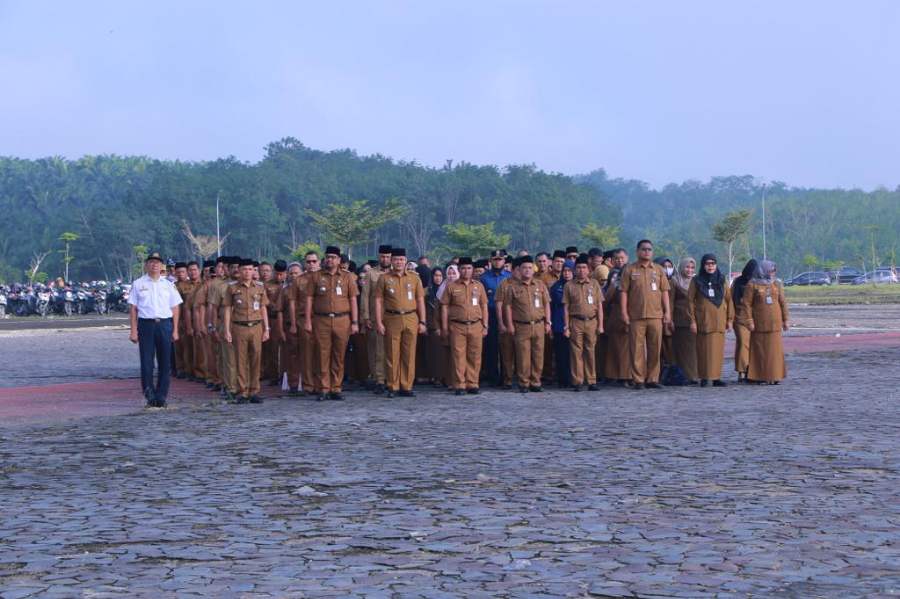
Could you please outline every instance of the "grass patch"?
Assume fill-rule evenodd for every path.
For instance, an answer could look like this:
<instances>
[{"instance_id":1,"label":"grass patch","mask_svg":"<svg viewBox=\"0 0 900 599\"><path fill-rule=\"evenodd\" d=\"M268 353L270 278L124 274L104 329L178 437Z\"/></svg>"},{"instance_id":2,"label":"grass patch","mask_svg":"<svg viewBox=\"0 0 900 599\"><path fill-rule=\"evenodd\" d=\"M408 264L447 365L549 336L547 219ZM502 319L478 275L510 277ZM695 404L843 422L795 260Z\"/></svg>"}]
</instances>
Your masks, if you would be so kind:
<instances>
[{"instance_id":1,"label":"grass patch","mask_svg":"<svg viewBox=\"0 0 900 599\"><path fill-rule=\"evenodd\" d=\"M891 304L900 303L900 284L885 284L873 285L866 285L799 286L785 287L786 296L789 302L804 303L815 305L877 304Z\"/></svg>"}]
</instances>

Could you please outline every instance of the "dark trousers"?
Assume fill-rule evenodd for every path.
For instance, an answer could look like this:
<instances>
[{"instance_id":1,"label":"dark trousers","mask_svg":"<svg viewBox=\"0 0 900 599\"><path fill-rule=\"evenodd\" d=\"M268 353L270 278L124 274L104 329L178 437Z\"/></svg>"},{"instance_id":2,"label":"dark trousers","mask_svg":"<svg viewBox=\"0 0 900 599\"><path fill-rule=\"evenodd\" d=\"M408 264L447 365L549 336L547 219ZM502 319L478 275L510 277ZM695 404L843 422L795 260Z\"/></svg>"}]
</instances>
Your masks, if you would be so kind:
<instances>
[{"instance_id":1,"label":"dark trousers","mask_svg":"<svg viewBox=\"0 0 900 599\"><path fill-rule=\"evenodd\" d=\"M563 332L554 332L552 341L555 364L557 383L560 387L567 387L571 386L569 338L564 337Z\"/></svg>"},{"instance_id":2,"label":"dark trousers","mask_svg":"<svg viewBox=\"0 0 900 599\"><path fill-rule=\"evenodd\" d=\"M482 360L483 378L491 384L497 386L501 384L499 361L499 327L494 307L489 307L488 332L483 341L483 353Z\"/></svg>"},{"instance_id":3,"label":"dark trousers","mask_svg":"<svg viewBox=\"0 0 900 599\"><path fill-rule=\"evenodd\" d=\"M171 318L157 321L152 319L138 319L138 339L141 367L141 383L143 392L150 398L154 398L158 401L166 401L170 384L171 370L173 322ZM158 373L158 380L155 387L153 377L155 359Z\"/></svg>"}]
</instances>

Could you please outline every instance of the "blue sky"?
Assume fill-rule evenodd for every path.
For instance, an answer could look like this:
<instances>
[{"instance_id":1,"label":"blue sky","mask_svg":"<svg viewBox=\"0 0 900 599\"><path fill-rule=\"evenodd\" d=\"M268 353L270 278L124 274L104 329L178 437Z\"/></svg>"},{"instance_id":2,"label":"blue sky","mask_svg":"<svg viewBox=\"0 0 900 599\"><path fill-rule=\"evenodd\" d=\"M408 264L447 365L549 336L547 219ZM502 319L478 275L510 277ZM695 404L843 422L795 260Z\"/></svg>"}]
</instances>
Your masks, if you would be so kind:
<instances>
[{"instance_id":1,"label":"blue sky","mask_svg":"<svg viewBox=\"0 0 900 599\"><path fill-rule=\"evenodd\" d=\"M873 188L900 185L900 1L756 1L532 2L528 1L380 2L34 2L0 0L0 154L27 157L112 153L198 160L230 155L256 162L268 142L290 135L317 149L350 148L438 166L449 158L490 164L533 163L544 169L571 174L604 167L610 175L643 179L654 185L716 175L749 174L799 185Z\"/></svg>"}]
</instances>

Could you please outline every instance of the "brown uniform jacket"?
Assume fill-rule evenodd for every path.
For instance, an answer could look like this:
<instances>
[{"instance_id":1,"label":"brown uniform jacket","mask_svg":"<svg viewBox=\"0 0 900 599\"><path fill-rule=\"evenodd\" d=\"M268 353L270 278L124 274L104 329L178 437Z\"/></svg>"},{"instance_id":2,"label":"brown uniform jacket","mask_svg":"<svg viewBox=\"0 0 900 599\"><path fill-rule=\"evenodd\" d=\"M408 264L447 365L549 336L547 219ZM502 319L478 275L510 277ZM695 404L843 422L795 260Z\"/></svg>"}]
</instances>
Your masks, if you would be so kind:
<instances>
[{"instance_id":1,"label":"brown uniform jacket","mask_svg":"<svg viewBox=\"0 0 900 599\"><path fill-rule=\"evenodd\" d=\"M229 280L226 278L219 278L217 277L211 281L208 287L207 298L206 302L209 307L218 311L219 315L221 315L219 308L221 307L225 293L229 286Z\"/></svg>"},{"instance_id":2,"label":"brown uniform jacket","mask_svg":"<svg viewBox=\"0 0 900 599\"><path fill-rule=\"evenodd\" d=\"M730 288L726 285L724 291L724 300L718 307L706 298L706 290L697 285L695 279L690 286L688 295L690 306L689 314L693 323L697 325L697 332L702 334L711 333L724 333L734 320L734 313Z\"/></svg>"},{"instance_id":3,"label":"brown uniform jacket","mask_svg":"<svg viewBox=\"0 0 900 599\"><path fill-rule=\"evenodd\" d=\"M548 269L546 272L536 273L535 278L541 281L548 289L560 279L552 270Z\"/></svg>"},{"instance_id":4,"label":"brown uniform jacket","mask_svg":"<svg viewBox=\"0 0 900 599\"><path fill-rule=\"evenodd\" d=\"M223 298L222 306L232 308L231 322L250 322L263 320L263 311L268 304L268 299L263 283L252 281L248 283L239 282L229 285Z\"/></svg>"},{"instance_id":5,"label":"brown uniform jacket","mask_svg":"<svg viewBox=\"0 0 900 599\"><path fill-rule=\"evenodd\" d=\"M295 302L295 315L297 324L302 324L305 315L306 307L306 300L308 288L307 284L308 278L312 273L304 273L292 281L284 291L283 296L287 299L284 303L288 304L282 306L283 310L289 311L289 306L288 302L292 300Z\"/></svg>"},{"instance_id":6,"label":"brown uniform jacket","mask_svg":"<svg viewBox=\"0 0 900 599\"><path fill-rule=\"evenodd\" d=\"M744 290L741 306L738 313L738 321L746 326L753 324L755 332L773 332L782 330L783 324L787 322L789 317L788 308L783 289L780 284L774 282L769 284L748 283Z\"/></svg>"},{"instance_id":7,"label":"brown uniform jacket","mask_svg":"<svg viewBox=\"0 0 900 599\"><path fill-rule=\"evenodd\" d=\"M482 320L483 308L487 301L487 294L482 284L478 281L472 280L467 284L459 279L447 285L440 302L442 306L448 306L448 322L460 321L469 322Z\"/></svg>"},{"instance_id":8,"label":"brown uniform jacket","mask_svg":"<svg viewBox=\"0 0 900 599\"><path fill-rule=\"evenodd\" d=\"M691 313L692 309L689 302L689 292L693 286L693 279L686 292L678 285L670 282L670 309L672 313L672 321L675 327L689 327L693 321L693 317Z\"/></svg>"},{"instance_id":9,"label":"brown uniform jacket","mask_svg":"<svg viewBox=\"0 0 900 599\"><path fill-rule=\"evenodd\" d=\"M306 274L306 294L313 297L313 315L346 314L351 314L351 304L359 294L358 287L348 272L338 270L334 275L325 270Z\"/></svg>"},{"instance_id":10,"label":"brown uniform jacket","mask_svg":"<svg viewBox=\"0 0 900 599\"><path fill-rule=\"evenodd\" d=\"M285 288L283 284L275 280L271 280L264 283L264 287L268 300L268 314L270 323L274 321L282 311L284 307Z\"/></svg>"},{"instance_id":11,"label":"brown uniform jacket","mask_svg":"<svg viewBox=\"0 0 900 599\"><path fill-rule=\"evenodd\" d=\"M568 308L569 315L584 318L596 317L598 313L598 307L602 306L603 298L603 294L599 284L595 279L589 278L583 282L573 279L566 283L563 292L563 302Z\"/></svg>"},{"instance_id":12,"label":"brown uniform jacket","mask_svg":"<svg viewBox=\"0 0 900 599\"><path fill-rule=\"evenodd\" d=\"M660 266L652 262L645 264L634 262L624 267L621 274L621 290L627 293L627 311L630 319L661 319L664 315L662 299L662 293L668 293L670 287L664 269Z\"/></svg>"},{"instance_id":13,"label":"brown uniform jacket","mask_svg":"<svg viewBox=\"0 0 900 599\"><path fill-rule=\"evenodd\" d=\"M545 317L545 307L549 305L550 300L548 289L543 282L533 278L527 283L518 279L510 278L505 293L504 304L510 306L514 324L535 321L542 321Z\"/></svg>"},{"instance_id":14,"label":"brown uniform jacket","mask_svg":"<svg viewBox=\"0 0 900 599\"><path fill-rule=\"evenodd\" d=\"M419 275L405 270L399 274L392 271L382 274L375 285L374 297L381 297L383 302L383 308L385 312L408 312L415 311L417 307L417 299L424 298L424 290ZM374 300L369 308L374 310Z\"/></svg>"}]
</instances>

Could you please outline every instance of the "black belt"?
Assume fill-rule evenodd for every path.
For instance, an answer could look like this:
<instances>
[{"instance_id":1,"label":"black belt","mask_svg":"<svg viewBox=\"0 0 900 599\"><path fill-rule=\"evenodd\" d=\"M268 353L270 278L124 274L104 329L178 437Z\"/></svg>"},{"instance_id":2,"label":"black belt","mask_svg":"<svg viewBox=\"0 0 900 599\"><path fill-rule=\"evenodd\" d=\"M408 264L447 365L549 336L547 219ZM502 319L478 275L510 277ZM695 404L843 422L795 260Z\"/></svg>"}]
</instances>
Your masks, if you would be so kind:
<instances>
[{"instance_id":1,"label":"black belt","mask_svg":"<svg viewBox=\"0 0 900 599\"><path fill-rule=\"evenodd\" d=\"M466 325L469 325L481 322L481 319L477 319L475 320L471 320L467 321L463 320L451 320L450 322Z\"/></svg>"},{"instance_id":2,"label":"black belt","mask_svg":"<svg viewBox=\"0 0 900 599\"><path fill-rule=\"evenodd\" d=\"M416 310L401 311L395 310L390 310L386 309L385 312L396 315L402 315L411 314L416 312Z\"/></svg>"},{"instance_id":3,"label":"black belt","mask_svg":"<svg viewBox=\"0 0 900 599\"><path fill-rule=\"evenodd\" d=\"M514 323L518 324L531 325L540 323L544 322L544 318L540 318L540 319L529 321L524 321L514 320Z\"/></svg>"},{"instance_id":4,"label":"black belt","mask_svg":"<svg viewBox=\"0 0 900 599\"><path fill-rule=\"evenodd\" d=\"M596 319L598 317L595 315L588 317L570 314L570 317L579 320L584 321L588 321Z\"/></svg>"},{"instance_id":5,"label":"black belt","mask_svg":"<svg viewBox=\"0 0 900 599\"><path fill-rule=\"evenodd\" d=\"M171 321L173 317L168 317L170 318L140 318L137 320L144 322L153 322L157 323Z\"/></svg>"},{"instance_id":6,"label":"black belt","mask_svg":"<svg viewBox=\"0 0 900 599\"><path fill-rule=\"evenodd\" d=\"M315 316L331 317L332 318L347 316L351 313L349 312L332 313L334 312L330 313L314 313Z\"/></svg>"},{"instance_id":7,"label":"black belt","mask_svg":"<svg viewBox=\"0 0 900 599\"><path fill-rule=\"evenodd\" d=\"M233 324L246 327L251 327L255 326L261 322L260 320L255 320L257 321L233 321Z\"/></svg>"}]
</instances>

